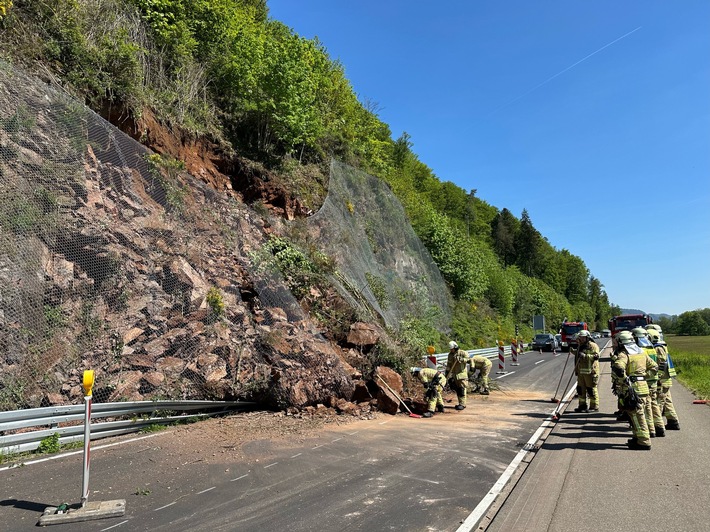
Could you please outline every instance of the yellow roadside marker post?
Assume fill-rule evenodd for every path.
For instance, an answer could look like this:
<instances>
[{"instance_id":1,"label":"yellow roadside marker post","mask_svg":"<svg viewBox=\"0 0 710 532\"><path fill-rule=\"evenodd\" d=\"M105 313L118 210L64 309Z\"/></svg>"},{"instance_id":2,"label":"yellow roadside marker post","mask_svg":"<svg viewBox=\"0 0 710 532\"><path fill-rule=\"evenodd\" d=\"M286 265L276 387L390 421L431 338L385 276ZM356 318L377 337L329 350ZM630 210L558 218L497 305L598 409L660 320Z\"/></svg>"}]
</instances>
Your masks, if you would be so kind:
<instances>
[{"instance_id":1,"label":"yellow roadside marker post","mask_svg":"<svg viewBox=\"0 0 710 532\"><path fill-rule=\"evenodd\" d=\"M84 448L83 471L81 500L79 505L72 505L62 504L58 507L47 507L39 520L38 525L43 526L68 523L123 516L125 512L125 499L109 501L102 501L88 502L89 490L90 454L90 445L92 393L95 378L93 370L86 370L83 374L82 386L84 390L85 411L84 422Z\"/></svg>"}]
</instances>

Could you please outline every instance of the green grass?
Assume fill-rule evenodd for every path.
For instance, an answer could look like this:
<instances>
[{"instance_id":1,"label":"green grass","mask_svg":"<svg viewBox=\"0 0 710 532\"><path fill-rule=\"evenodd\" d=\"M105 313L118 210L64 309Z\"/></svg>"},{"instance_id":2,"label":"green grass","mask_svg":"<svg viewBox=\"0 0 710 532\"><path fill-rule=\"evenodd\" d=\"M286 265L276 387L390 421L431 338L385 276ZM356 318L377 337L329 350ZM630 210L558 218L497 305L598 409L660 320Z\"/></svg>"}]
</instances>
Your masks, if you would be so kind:
<instances>
[{"instance_id":1,"label":"green grass","mask_svg":"<svg viewBox=\"0 0 710 532\"><path fill-rule=\"evenodd\" d=\"M695 337L687 336L670 336L666 338L670 353L678 374L677 379L701 399L710 399L710 336Z\"/></svg>"}]
</instances>

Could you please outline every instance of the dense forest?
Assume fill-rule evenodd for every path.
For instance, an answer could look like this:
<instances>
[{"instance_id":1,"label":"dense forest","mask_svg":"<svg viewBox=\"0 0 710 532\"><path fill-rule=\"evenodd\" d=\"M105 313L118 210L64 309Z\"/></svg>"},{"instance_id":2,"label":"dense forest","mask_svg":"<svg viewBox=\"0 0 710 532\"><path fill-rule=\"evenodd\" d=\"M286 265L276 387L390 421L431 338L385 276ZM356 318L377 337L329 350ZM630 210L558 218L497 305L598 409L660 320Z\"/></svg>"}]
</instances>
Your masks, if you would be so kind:
<instances>
[{"instance_id":1,"label":"dense forest","mask_svg":"<svg viewBox=\"0 0 710 532\"><path fill-rule=\"evenodd\" d=\"M324 43L300 37L282 23L270 18L266 0L0 0L0 45L4 59L23 66L79 97L103 116L131 115L138 117L149 109L180 138L206 138L226 154L238 154L276 173L286 187L308 207L317 210L326 193L330 157L360 168L386 182L403 204L412 225L436 262L455 299L451 334L467 347L491 345L496 338L512 338L516 323L528 339L533 315L545 315L549 329L556 329L563 319L590 321L591 329L604 329L608 318L620 310L610 304L601 281L592 275L581 258L564 249L555 249L537 229L525 209L519 217L505 208L497 209L471 191L442 180L415 154L413 140L405 133L395 140L388 125L379 119L377 104L360 100L345 75L343 66L330 58Z\"/></svg>"}]
</instances>

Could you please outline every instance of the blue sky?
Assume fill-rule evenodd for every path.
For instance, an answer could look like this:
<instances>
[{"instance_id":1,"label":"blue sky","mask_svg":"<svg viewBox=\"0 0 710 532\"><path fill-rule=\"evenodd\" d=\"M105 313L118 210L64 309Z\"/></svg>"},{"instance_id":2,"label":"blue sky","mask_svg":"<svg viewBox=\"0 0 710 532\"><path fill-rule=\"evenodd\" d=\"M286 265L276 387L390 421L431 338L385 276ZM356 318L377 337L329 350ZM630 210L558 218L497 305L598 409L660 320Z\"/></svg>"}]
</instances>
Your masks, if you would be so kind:
<instances>
[{"instance_id":1,"label":"blue sky","mask_svg":"<svg viewBox=\"0 0 710 532\"><path fill-rule=\"evenodd\" d=\"M566 249L582 258L593 275L601 280L612 303L649 312L675 314L710 306L710 18L710 1L615 0L477 1L452 0L438 3L421 0L268 0L270 15L306 38L318 37L332 58L339 60L361 101L377 102L380 118L390 126L395 139L404 131L411 135L414 153L443 181L451 181L498 208L507 208L519 217L526 208L535 226L556 249Z\"/></svg>"}]
</instances>

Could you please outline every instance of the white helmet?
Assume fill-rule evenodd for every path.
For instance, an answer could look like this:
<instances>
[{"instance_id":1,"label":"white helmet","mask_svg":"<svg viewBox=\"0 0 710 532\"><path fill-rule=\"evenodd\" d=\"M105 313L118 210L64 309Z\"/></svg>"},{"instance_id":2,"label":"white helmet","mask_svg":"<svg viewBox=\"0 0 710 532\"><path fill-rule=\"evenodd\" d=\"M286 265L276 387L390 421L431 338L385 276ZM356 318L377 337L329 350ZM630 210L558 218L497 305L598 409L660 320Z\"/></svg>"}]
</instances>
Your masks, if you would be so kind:
<instances>
[{"instance_id":1,"label":"white helmet","mask_svg":"<svg viewBox=\"0 0 710 532\"><path fill-rule=\"evenodd\" d=\"M458 343L454 341L453 340L449 342L449 346L450 350L457 349L459 348Z\"/></svg>"}]
</instances>

